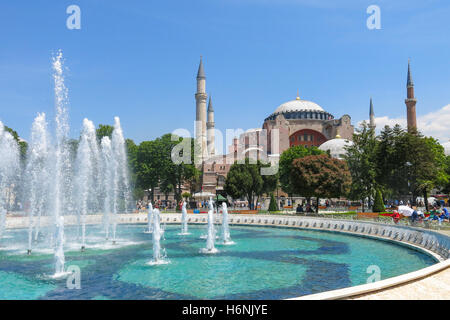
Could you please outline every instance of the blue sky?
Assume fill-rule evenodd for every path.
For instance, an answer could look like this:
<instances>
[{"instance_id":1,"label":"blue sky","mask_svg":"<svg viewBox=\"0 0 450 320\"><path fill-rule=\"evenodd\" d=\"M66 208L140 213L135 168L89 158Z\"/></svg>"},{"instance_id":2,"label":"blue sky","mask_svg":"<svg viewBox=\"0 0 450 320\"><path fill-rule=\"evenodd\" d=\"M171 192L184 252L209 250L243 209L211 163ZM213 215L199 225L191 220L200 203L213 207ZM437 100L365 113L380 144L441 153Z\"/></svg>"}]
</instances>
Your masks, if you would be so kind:
<instances>
[{"instance_id":1,"label":"blue sky","mask_svg":"<svg viewBox=\"0 0 450 320\"><path fill-rule=\"evenodd\" d=\"M179 128L193 129L195 117L195 80L200 54L204 57L208 93L213 95L217 129L261 127L264 119L282 103L296 98L297 88L302 98L313 101L337 117L349 113L354 124L368 117L370 96L374 99L375 112L380 124L401 121L405 116L406 74L408 57L412 59L413 76L416 88L418 118L426 119L427 127L440 120L439 130L429 131L444 140L450 137L442 122L450 111L442 108L450 103L450 22L450 2L446 0L347 1L303 0L135 0L131 1L115 0L51 0L32 1L3 1L0 5L0 119L28 140L31 123L38 112L47 112L49 119L54 117L53 93L51 71L51 55L61 48L66 60L66 84L69 89L72 136L77 136L85 116L97 124L113 124L113 116L120 116L126 137L138 142L151 139ZM73 3L81 8L81 30L67 30L66 25L66 8ZM367 7L373 3L381 7L381 30L367 30Z\"/></svg>"}]
</instances>

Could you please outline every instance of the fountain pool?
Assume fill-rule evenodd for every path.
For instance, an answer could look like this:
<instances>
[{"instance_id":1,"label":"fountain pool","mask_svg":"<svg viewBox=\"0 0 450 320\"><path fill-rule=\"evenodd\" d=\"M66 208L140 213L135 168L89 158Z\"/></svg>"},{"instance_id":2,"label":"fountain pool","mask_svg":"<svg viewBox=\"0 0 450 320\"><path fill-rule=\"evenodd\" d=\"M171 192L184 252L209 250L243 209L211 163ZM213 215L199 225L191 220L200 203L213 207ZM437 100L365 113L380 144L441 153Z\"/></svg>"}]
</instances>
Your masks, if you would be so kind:
<instances>
[{"instance_id":1,"label":"fountain pool","mask_svg":"<svg viewBox=\"0 0 450 320\"><path fill-rule=\"evenodd\" d=\"M81 253L77 226L66 226L65 231L65 265L80 267L81 289L67 289L66 279L52 279L45 276L54 273L53 252L47 245L37 242L31 256L26 256L28 229L9 229L5 234L0 251L0 299L283 299L357 285L365 283L371 274L367 273L368 266L377 265L381 271L381 280L421 269L437 262L427 254L388 242L337 233L272 227L242 226L230 226L236 244L232 246L216 244L219 252L213 255L206 255L199 252L206 244L199 236L204 232L204 225L190 225L190 236L179 237L180 224L167 225L161 245L165 248L171 264L148 266L148 261L152 254L152 235L143 233L144 224L121 224L117 227L116 246L104 241L101 225L86 225L86 250Z\"/></svg>"}]
</instances>

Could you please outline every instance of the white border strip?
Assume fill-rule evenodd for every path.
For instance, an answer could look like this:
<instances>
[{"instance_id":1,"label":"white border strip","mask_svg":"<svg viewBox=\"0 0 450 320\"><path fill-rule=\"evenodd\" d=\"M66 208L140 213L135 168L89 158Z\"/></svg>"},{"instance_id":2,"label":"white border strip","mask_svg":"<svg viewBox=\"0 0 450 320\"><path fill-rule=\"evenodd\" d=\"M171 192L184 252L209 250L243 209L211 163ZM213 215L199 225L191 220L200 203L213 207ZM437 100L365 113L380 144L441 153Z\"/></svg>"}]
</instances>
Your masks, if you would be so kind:
<instances>
[{"instance_id":1,"label":"white border strip","mask_svg":"<svg viewBox=\"0 0 450 320\"><path fill-rule=\"evenodd\" d=\"M429 267L416 271L395 277L372 283L324 292L316 294L309 295L288 299L285 300L330 300L347 298L366 294L384 290L424 278L450 267L450 258L445 261L438 263Z\"/></svg>"}]
</instances>

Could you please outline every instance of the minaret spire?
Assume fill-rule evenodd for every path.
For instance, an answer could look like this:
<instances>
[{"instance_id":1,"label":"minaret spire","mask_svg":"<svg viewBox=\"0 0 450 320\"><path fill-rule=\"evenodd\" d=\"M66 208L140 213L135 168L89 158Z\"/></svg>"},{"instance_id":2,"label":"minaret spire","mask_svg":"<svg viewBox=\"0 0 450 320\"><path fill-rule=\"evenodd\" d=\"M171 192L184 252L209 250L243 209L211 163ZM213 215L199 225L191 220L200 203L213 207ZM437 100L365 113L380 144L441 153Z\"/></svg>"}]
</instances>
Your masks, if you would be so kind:
<instances>
[{"instance_id":1,"label":"minaret spire","mask_svg":"<svg viewBox=\"0 0 450 320\"><path fill-rule=\"evenodd\" d=\"M370 113L369 111L370 119L369 128L373 129L377 128L376 127L374 116L375 116L373 106L373 101L371 96L370 101Z\"/></svg>"},{"instance_id":2,"label":"minaret spire","mask_svg":"<svg viewBox=\"0 0 450 320\"><path fill-rule=\"evenodd\" d=\"M414 87L414 84L412 78L411 72L410 59L408 59L408 66L407 83L407 88L412 87Z\"/></svg>"},{"instance_id":3,"label":"minaret spire","mask_svg":"<svg viewBox=\"0 0 450 320\"><path fill-rule=\"evenodd\" d=\"M206 79L202 58L202 56L200 56L200 62L197 75L197 79Z\"/></svg>"},{"instance_id":4,"label":"minaret spire","mask_svg":"<svg viewBox=\"0 0 450 320\"><path fill-rule=\"evenodd\" d=\"M416 105L417 101L415 97L414 90L414 84L412 78L410 59L408 61L407 88L407 98L405 102L407 109L407 122L408 130L409 132L413 132L417 130L416 111Z\"/></svg>"},{"instance_id":5,"label":"minaret spire","mask_svg":"<svg viewBox=\"0 0 450 320\"><path fill-rule=\"evenodd\" d=\"M199 145L201 149L201 162L205 161L207 154L207 128L206 124L207 120L207 114L206 103L207 99L206 88L206 78L203 64L202 57L200 57L200 62L197 75L197 91L195 95L196 103L196 121L195 126L196 140Z\"/></svg>"},{"instance_id":6,"label":"minaret spire","mask_svg":"<svg viewBox=\"0 0 450 320\"><path fill-rule=\"evenodd\" d=\"M214 111L213 107L212 98L210 94L209 100L207 114L207 141L208 155L211 156L215 155L215 132Z\"/></svg>"},{"instance_id":7,"label":"minaret spire","mask_svg":"<svg viewBox=\"0 0 450 320\"><path fill-rule=\"evenodd\" d=\"M212 97L210 93L208 105L208 113L210 112L214 112L212 101Z\"/></svg>"}]
</instances>

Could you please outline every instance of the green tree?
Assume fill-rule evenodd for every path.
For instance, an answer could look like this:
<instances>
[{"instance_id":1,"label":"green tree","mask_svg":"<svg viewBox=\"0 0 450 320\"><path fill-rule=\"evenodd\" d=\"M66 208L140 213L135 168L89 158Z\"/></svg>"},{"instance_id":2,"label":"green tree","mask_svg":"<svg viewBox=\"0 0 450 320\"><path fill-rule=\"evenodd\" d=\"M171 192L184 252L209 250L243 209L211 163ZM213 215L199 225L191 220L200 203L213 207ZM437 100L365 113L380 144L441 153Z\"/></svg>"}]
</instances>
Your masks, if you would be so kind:
<instances>
[{"instance_id":1,"label":"green tree","mask_svg":"<svg viewBox=\"0 0 450 320\"><path fill-rule=\"evenodd\" d=\"M445 162L445 171L448 177L449 177L450 177L450 159L450 155L446 157ZM449 195L450 198L450 178L448 180L448 182L441 186L443 190L442 190L444 193Z\"/></svg>"},{"instance_id":2,"label":"green tree","mask_svg":"<svg viewBox=\"0 0 450 320\"><path fill-rule=\"evenodd\" d=\"M446 172L446 160L443 148L434 138L424 136L416 130L409 132L402 129L397 125L392 129L389 127L385 127L381 134L376 152L377 174L378 183L383 186L385 190L390 190L394 196L411 195L411 203L415 205L417 196L422 195L425 199L425 204L428 209L427 197L431 189L447 184L448 176Z\"/></svg>"},{"instance_id":3,"label":"green tree","mask_svg":"<svg viewBox=\"0 0 450 320\"><path fill-rule=\"evenodd\" d=\"M291 172L291 178L293 190L296 194L300 194L306 197L317 197L317 212L318 212L319 202L320 198L337 198L348 194L351 184L351 175L348 169L346 162L342 160L335 159L326 154L321 155L313 155L294 160Z\"/></svg>"},{"instance_id":4,"label":"green tree","mask_svg":"<svg viewBox=\"0 0 450 320\"><path fill-rule=\"evenodd\" d=\"M261 175L261 169L267 165L263 164L259 161L256 163L250 163L250 159L246 158L244 163L239 163L235 162L231 167L227 175L224 189L234 200L245 196L249 203L250 208L253 209L256 198L267 192L273 191L276 186L277 179L273 176L267 175Z\"/></svg>"},{"instance_id":5,"label":"green tree","mask_svg":"<svg viewBox=\"0 0 450 320\"><path fill-rule=\"evenodd\" d=\"M446 158L443 147L439 144L437 140L431 137L423 137L419 132L409 137L416 146L419 157L415 156L411 156L410 162L415 170L417 182L417 193L422 194L424 198L427 212L429 207L428 200L428 195L431 190L446 185L449 181L449 176L446 170L447 169Z\"/></svg>"},{"instance_id":6,"label":"green tree","mask_svg":"<svg viewBox=\"0 0 450 320\"><path fill-rule=\"evenodd\" d=\"M271 192L270 197L271 195L270 202L268 210L270 212L274 212L279 210L278 207L278 205L276 201L273 192L272 194Z\"/></svg>"},{"instance_id":7,"label":"green tree","mask_svg":"<svg viewBox=\"0 0 450 320\"><path fill-rule=\"evenodd\" d=\"M145 194L143 189L141 188L133 188L132 195L134 200L139 200L143 198Z\"/></svg>"},{"instance_id":8,"label":"green tree","mask_svg":"<svg viewBox=\"0 0 450 320\"><path fill-rule=\"evenodd\" d=\"M293 161L297 159L302 158L306 156L324 154L324 152L320 150L316 147L307 148L301 145L291 147L283 152L280 157L279 166L279 179L282 190L290 195L291 195L293 190L291 182L291 172L293 165Z\"/></svg>"},{"instance_id":9,"label":"green tree","mask_svg":"<svg viewBox=\"0 0 450 320\"><path fill-rule=\"evenodd\" d=\"M140 144L137 150L136 157L136 186L145 190L149 189L150 191L151 200L154 201L154 189L158 186L161 175L163 168L164 156L163 151L160 147L160 141L156 140L152 141L145 141Z\"/></svg>"},{"instance_id":10,"label":"green tree","mask_svg":"<svg viewBox=\"0 0 450 320\"><path fill-rule=\"evenodd\" d=\"M114 127L110 125L105 125L99 124L98 128L96 130L96 134L98 141L101 141L103 137L107 136L108 137L111 139L113 131L114 131Z\"/></svg>"},{"instance_id":11,"label":"green tree","mask_svg":"<svg viewBox=\"0 0 450 320\"><path fill-rule=\"evenodd\" d=\"M188 200L192 197L191 193L187 192L184 192L182 195L182 197L186 200Z\"/></svg>"},{"instance_id":12,"label":"green tree","mask_svg":"<svg viewBox=\"0 0 450 320\"><path fill-rule=\"evenodd\" d=\"M19 147L20 154L22 162L24 162L25 161L27 152L28 146L27 142L21 139L18 133L14 130L5 125L4 128L4 130L10 133L16 141Z\"/></svg>"},{"instance_id":13,"label":"green tree","mask_svg":"<svg viewBox=\"0 0 450 320\"><path fill-rule=\"evenodd\" d=\"M376 193L373 209L373 212L384 212L385 210L384 202L383 201L382 194L380 190L377 190Z\"/></svg>"},{"instance_id":14,"label":"green tree","mask_svg":"<svg viewBox=\"0 0 450 320\"><path fill-rule=\"evenodd\" d=\"M130 139L126 139L126 143L127 157L130 175L130 182L131 186L135 187L137 183L137 154L139 149L138 147L134 142L134 141Z\"/></svg>"},{"instance_id":15,"label":"green tree","mask_svg":"<svg viewBox=\"0 0 450 320\"><path fill-rule=\"evenodd\" d=\"M182 188L183 184L188 182L192 179L199 175L198 170L195 166L194 157L196 153L194 151L196 144L194 139L173 136L172 134L167 134L159 138L161 145L161 149L163 150L164 158L161 176L166 181L165 183L173 185L175 196L177 202L181 201ZM184 152L188 152L191 154L186 157L187 163L183 162L179 163L174 162L172 158L172 154L179 143L186 143L190 146L190 150L180 149L178 156L183 158Z\"/></svg>"},{"instance_id":16,"label":"green tree","mask_svg":"<svg viewBox=\"0 0 450 320\"><path fill-rule=\"evenodd\" d=\"M376 183L383 188L383 194L395 197L399 197L408 193L407 161L408 162L405 152L407 148L404 144L404 137L407 133L398 125L392 128L387 126L381 131L375 151L376 175Z\"/></svg>"},{"instance_id":17,"label":"green tree","mask_svg":"<svg viewBox=\"0 0 450 320\"><path fill-rule=\"evenodd\" d=\"M354 200L362 200L362 210L364 213L364 207L365 199L370 199L374 194L377 186L376 179L376 170L375 153L377 142L374 130L369 128L367 124L364 121L361 126L353 136L353 144L346 147L347 152L345 158L352 177L352 183L349 195L350 198Z\"/></svg>"}]
</instances>

